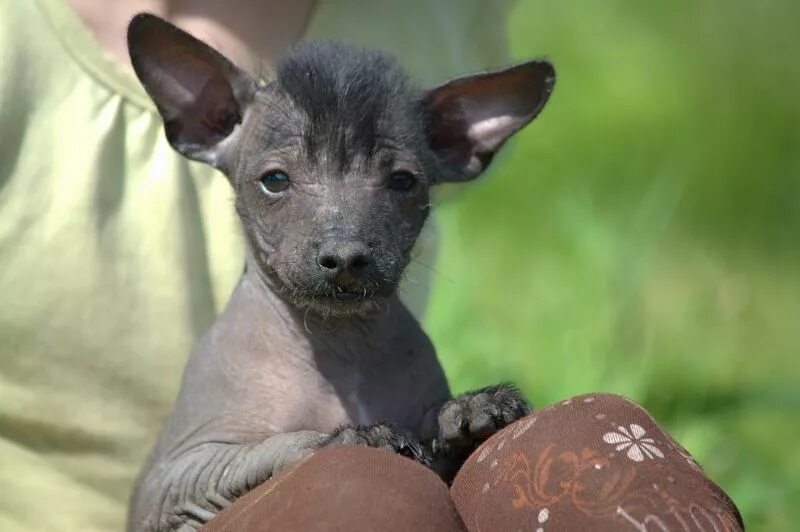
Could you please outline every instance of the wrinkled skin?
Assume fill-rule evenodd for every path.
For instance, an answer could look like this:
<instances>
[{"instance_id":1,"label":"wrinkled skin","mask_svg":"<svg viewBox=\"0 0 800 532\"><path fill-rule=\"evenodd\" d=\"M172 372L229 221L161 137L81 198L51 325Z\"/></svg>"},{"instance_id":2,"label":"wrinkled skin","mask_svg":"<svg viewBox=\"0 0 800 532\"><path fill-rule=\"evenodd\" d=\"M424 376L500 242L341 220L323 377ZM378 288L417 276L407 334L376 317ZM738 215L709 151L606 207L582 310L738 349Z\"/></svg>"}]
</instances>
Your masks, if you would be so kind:
<instances>
[{"instance_id":1,"label":"wrinkled skin","mask_svg":"<svg viewBox=\"0 0 800 532\"><path fill-rule=\"evenodd\" d=\"M141 14L132 21L128 37L133 67L164 118L166 134L173 147L187 157L214 165L227 175L236 193L236 207L247 239L247 268L227 307L192 352L174 408L139 479L131 505L129 530L196 530L232 501L312 451L326 445L367 445L396 452L430 466L449 480L472 450L495 431L527 414L531 407L513 387L502 384L452 399L431 343L395 293L428 213L430 188L444 181L466 181L481 174L506 139L538 115L555 82L551 65L536 61L494 72L460 78L426 91L415 88L394 61L384 54L333 44L300 46L280 63L276 81L259 84L208 46L156 17Z\"/></svg>"},{"instance_id":2,"label":"wrinkled skin","mask_svg":"<svg viewBox=\"0 0 800 532\"><path fill-rule=\"evenodd\" d=\"M375 108L371 124L348 124L349 129L330 124L321 117L307 118L314 110L305 109L275 85L259 93L252 105L252 119L243 122L241 136L259 140L259 149L237 157L231 176L237 195L236 207L254 250L255 267L264 274L269 285L300 309L308 308L324 316L343 317L377 310L393 293L410 258L410 252L428 214L430 180L434 163L428 154L416 154L413 146L421 140L420 126L408 120L411 105ZM360 266L331 276L331 268L320 267L320 257L346 259L349 252L362 257ZM279 170L291 181L288 189L276 193L263 194L261 177L272 170ZM393 173L412 176L413 184L407 191L388 188L387 177ZM316 137L310 138L306 131L310 120L315 120ZM269 122L257 118L269 115Z\"/></svg>"}]
</instances>

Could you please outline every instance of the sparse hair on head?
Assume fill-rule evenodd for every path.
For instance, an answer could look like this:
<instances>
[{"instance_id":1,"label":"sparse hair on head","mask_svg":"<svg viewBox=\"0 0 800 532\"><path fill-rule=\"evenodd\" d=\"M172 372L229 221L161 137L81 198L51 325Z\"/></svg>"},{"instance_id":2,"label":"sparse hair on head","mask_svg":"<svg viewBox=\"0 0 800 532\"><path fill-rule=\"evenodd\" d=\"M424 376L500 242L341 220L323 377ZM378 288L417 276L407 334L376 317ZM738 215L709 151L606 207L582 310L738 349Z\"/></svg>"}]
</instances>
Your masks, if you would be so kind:
<instances>
[{"instance_id":1,"label":"sparse hair on head","mask_svg":"<svg viewBox=\"0 0 800 532\"><path fill-rule=\"evenodd\" d=\"M276 81L279 87L305 115L308 121L304 128L304 141L311 154L324 142L336 147L336 153L345 158L353 150L371 153L382 121L393 121L395 126L405 117L416 115L409 112L408 105L416 103L418 91L396 59L387 53L334 42L305 42L296 46L279 62Z\"/></svg>"}]
</instances>

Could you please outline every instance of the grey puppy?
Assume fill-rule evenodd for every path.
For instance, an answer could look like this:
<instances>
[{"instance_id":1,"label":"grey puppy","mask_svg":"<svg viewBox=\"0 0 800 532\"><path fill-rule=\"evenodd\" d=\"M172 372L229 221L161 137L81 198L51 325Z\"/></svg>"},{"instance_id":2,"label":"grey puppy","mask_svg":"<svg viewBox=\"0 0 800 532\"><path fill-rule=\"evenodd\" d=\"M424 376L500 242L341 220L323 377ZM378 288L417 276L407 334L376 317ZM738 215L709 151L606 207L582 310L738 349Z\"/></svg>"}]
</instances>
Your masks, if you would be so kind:
<instances>
[{"instance_id":1,"label":"grey puppy","mask_svg":"<svg viewBox=\"0 0 800 532\"><path fill-rule=\"evenodd\" d=\"M129 530L196 530L222 508L301 457L325 445L353 444L381 447L433 466L447 480L476 445L500 428L530 412L529 404L513 387L502 384L453 398L429 339L395 293L430 208L429 189L442 182L468 181L483 172L503 142L538 115L554 86L554 69L543 60L453 80L430 90L418 90L389 55L338 44L302 44L280 61L274 81L261 84L207 45L152 14L135 16L129 27L128 44L135 71L163 117L168 141L183 156L213 165L229 176L247 244L246 269L225 310L201 339L188 360L177 402L137 483L129 516Z\"/></svg>"}]
</instances>

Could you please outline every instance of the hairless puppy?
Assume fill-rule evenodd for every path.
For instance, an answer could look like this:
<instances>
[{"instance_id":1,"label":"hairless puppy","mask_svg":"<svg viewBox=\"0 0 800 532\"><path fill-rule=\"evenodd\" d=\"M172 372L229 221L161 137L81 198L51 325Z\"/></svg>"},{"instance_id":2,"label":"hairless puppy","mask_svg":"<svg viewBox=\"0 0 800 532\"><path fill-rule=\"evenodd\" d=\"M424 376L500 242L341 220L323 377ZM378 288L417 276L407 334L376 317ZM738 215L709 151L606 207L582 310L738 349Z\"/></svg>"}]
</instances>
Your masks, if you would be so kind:
<instances>
[{"instance_id":1,"label":"hairless puppy","mask_svg":"<svg viewBox=\"0 0 800 532\"><path fill-rule=\"evenodd\" d=\"M495 431L530 412L529 404L512 386L500 384L453 398L429 339L395 293L430 208L429 190L439 183L469 181L483 172L505 141L539 114L554 86L555 74L549 62L536 61L456 79L426 91L415 87L394 60L386 54L333 43L299 45L279 63L274 81L259 83L212 48L161 19L144 13L131 20L127 40L134 69L163 117L168 142L184 156L213 165L229 177L247 245L246 269L224 312L200 340L189 358L176 404L139 479L129 514L129 530L195 530L235 499L314 450L327 445L368 445L403 454L432 466L448 480L475 447Z\"/></svg>"}]
</instances>

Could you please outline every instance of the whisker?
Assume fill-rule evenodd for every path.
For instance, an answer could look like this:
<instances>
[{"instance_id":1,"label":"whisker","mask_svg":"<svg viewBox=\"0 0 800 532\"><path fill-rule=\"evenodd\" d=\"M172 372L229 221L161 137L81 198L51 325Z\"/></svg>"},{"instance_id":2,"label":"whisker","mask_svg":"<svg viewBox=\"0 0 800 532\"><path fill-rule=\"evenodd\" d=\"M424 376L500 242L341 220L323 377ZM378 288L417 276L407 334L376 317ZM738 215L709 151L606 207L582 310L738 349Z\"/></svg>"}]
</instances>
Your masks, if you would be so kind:
<instances>
[{"instance_id":1,"label":"whisker","mask_svg":"<svg viewBox=\"0 0 800 532\"><path fill-rule=\"evenodd\" d=\"M309 305L305 310L303 320L304 329L310 334L313 334L308 325L307 318L309 313L311 309Z\"/></svg>"},{"instance_id":2,"label":"whisker","mask_svg":"<svg viewBox=\"0 0 800 532\"><path fill-rule=\"evenodd\" d=\"M435 274L440 275L444 275L439 271L433 266L423 262L416 258L412 257L409 262L419 265Z\"/></svg>"}]
</instances>

